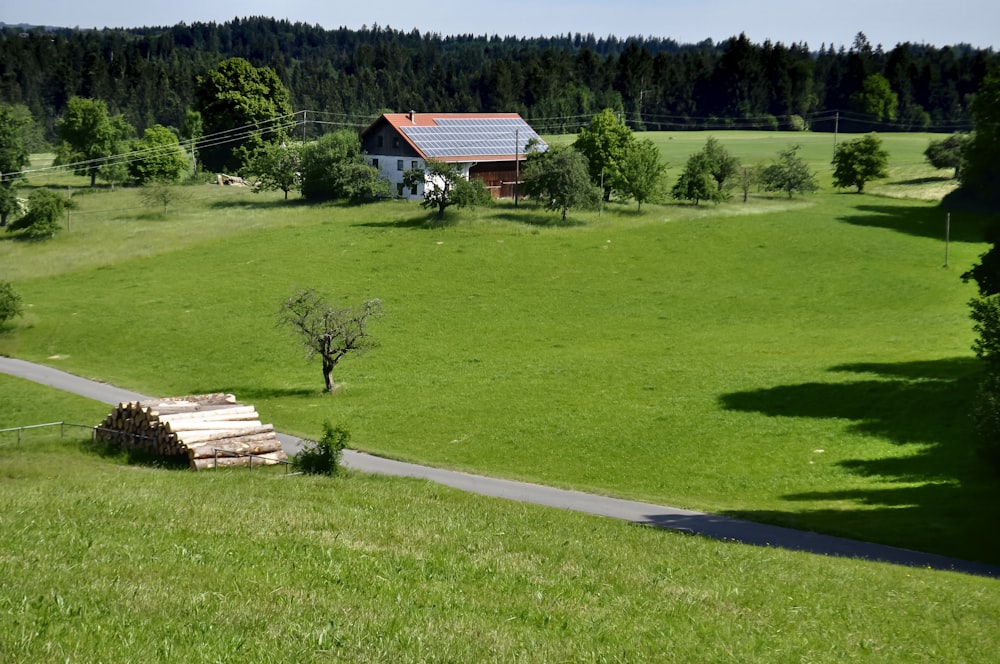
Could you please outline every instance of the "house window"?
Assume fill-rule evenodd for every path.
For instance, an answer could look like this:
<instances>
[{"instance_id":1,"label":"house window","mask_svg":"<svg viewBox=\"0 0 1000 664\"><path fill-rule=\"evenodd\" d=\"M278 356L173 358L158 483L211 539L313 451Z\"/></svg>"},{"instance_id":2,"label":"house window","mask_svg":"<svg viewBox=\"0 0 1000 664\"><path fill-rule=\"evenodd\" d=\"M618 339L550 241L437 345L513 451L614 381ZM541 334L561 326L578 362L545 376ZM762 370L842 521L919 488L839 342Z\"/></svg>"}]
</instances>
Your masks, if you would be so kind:
<instances>
[{"instance_id":1,"label":"house window","mask_svg":"<svg viewBox=\"0 0 1000 664\"><path fill-rule=\"evenodd\" d=\"M410 189L410 194L415 196L416 194L417 196L417 185L412 185Z\"/></svg>"},{"instance_id":2,"label":"house window","mask_svg":"<svg viewBox=\"0 0 1000 664\"><path fill-rule=\"evenodd\" d=\"M399 138L394 136L392 142L392 147L394 148L398 148L399 146Z\"/></svg>"},{"instance_id":3,"label":"house window","mask_svg":"<svg viewBox=\"0 0 1000 664\"><path fill-rule=\"evenodd\" d=\"M377 158L373 158L371 164L373 167L378 168L379 164L378 160Z\"/></svg>"},{"instance_id":4,"label":"house window","mask_svg":"<svg viewBox=\"0 0 1000 664\"><path fill-rule=\"evenodd\" d=\"M398 197L402 197L403 193L403 186L405 186L401 183L397 183L396 188L397 186L397 195Z\"/></svg>"},{"instance_id":5,"label":"house window","mask_svg":"<svg viewBox=\"0 0 1000 664\"><path fill-rule=\"evenodd\" d=\"M404 169L404 162L402 159L398 159L400 160L397 160L397 170L399 171L403 171Z\"/></svg>"},{"instance_id":6,"label":"house window","mask_svg":"<svg viewBox=\"0 0 1000 664\"><path fill-rule=\"evenodd\" d=\"M380 136L377 136L377 147L381 148L384 144L384 138L382 135L378 135Z\"/></svg>"},{"instance_id":7,"label":"house window","mask_svg":"<svg viewBox=\"0 0 1000 664\"><path fill-rule=\"evenodd\" d=\"M414 160L415 161L411 161L411 168L413 169L417 169L418 165L418 162Z\"/></svg>"}]
</instances>

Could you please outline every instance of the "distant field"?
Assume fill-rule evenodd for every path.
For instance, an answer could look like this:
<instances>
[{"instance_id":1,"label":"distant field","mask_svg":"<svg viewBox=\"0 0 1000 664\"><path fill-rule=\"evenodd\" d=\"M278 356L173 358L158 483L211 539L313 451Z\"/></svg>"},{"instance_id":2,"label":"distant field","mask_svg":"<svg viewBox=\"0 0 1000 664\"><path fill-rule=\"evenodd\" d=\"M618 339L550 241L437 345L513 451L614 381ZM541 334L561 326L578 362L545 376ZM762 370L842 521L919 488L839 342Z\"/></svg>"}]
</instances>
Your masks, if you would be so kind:
<instances>
[{"instance_id":1,"label":"distant field","mask_svg":"<svg viewBox=\"0 0 1000 664\"><path fill-rule=\"evenodd\" d=\"M12 279L30 307L15 332L0 335L0 351L150 393L166 395L218 390L233 391L285 430L317 437L324 419L347 425L358 448L394 457L753 518L997 563L1000 539L987 506L997 504L998 484L973 457L967 407L977 376L965 303L974 291L957 277L982 253L982 218L954 215L949 268L944 269L944 213L923 199L944 175L920 164L927 137L885 136L894 175L863 197L829 188L830 135L739 133L720 137L742 159L766 158L795 139L818 170L826 190L813 197L755 196L749 204L643 206L611 204L602 212L572 212L566 227L545 211L508 204L450 216L456 223L434 227L417 205L395 202L360 207L284 204L275 196L204 185L181 188L186 197L166 216L140 207L134 191L79 193L69 232L37 247L0 237L0 279ZM334 398L322 396L319 366L305 363L293 337L273 324L279 301L303 285L326 289L347 305L372 296L385 300L386 316L376 327L381 346L365 357L347 359L337 373L345 390ZM704 143L705 134L657 134L667 160L678 166Z\"/></svg>"}]
</instances>

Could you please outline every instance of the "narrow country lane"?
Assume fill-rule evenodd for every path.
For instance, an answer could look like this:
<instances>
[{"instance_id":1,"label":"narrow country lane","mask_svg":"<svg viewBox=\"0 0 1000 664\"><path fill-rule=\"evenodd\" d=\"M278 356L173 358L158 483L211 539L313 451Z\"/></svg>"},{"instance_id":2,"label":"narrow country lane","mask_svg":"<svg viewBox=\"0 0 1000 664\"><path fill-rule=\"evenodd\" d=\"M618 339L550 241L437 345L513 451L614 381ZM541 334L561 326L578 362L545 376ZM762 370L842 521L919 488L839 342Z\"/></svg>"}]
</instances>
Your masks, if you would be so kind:
<instances>
[{"instance_id":1,"label":"narrow country lane","mask_svg":"<svg viewBox=\"0 0 1000 664\"><path fill-rule=\"evenodd\" d=\"M825 555L859 558L909 566L929 568L1000 578L1000 567L882 545L664 506L612 498L598 495L429 467L387 459L352 450L345 450L343 460L347 467L362 472L424 479L461 490L492 497L570 510L750 545L776 547ZM0 356L0 372L113 405L124 401L148 399L152 397L83 378L47 366ZM278 434L286 452L293 454L301 448L302 440L285 434Z\"/></svg>"}]
</instances>

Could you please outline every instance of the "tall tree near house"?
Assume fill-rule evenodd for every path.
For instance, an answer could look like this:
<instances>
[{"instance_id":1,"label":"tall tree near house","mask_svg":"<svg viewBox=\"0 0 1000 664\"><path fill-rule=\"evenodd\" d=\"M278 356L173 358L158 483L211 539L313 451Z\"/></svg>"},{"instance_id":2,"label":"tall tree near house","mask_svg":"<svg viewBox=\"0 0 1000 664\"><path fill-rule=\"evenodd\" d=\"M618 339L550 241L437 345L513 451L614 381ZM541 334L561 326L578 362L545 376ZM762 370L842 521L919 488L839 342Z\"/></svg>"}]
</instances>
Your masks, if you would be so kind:
<instances>
[{"instance_id":1,"label":"tall tree near house","mask_svg":"<svg viewBox=\"0 0 1000 664\"><path fill-rule=\"evenodd\" d=\"M301 164L300 151L297 146L277 143L267 143L255 151L244 169L244 177L252 182L254 192L281 190L286 201L290 190L300 187L301 177Z\"/></svg>"},{"instance_id":2,"label":"tall tree near house","mask_svg":"<svg viewBox=\"0 0 1000 664\"><path fill-rule=\"evenodd\" d=\"M632 130L610 109L605 109L599 114L593 117L589 125L581 129L572 146L588 160L590 178L595 185L602 186L604 200L610 200L611 194L619 182L621 164L630 143L634 140Z\"/></svg>"},{"instance_id":3,"label":"tall tree near house","mask_svg":"<svg viewBox=\"0 0 1000 664\"><path fill-rule=\"evenodd\" d=\"M325 391L331 394L336 388L333 372L338 363L349 353L361 353L373 347L375 342L369 331L370 320L382 314L382 304L380 299L368 300L356 308L338 308L331 305L315 290L305 289L292 294L280 307L278 317L279 323L289 327L299 336L308 358L319 356L321 360Z\"/></svg>"},{"instance_id":4,"label":"tall tree near house","mask_svg":"<svg viewBox=\"0 0 1000 664\"><path fill-rule=\"evenodd\" d=\"M471 181L465 177L460 166L450 163L433 160L428 160L425 168L408 169L404 174L404 187L424 186L424 199L421 203L422 206L436 210L438 219L442 219L445 211L449 206L464 207L473 207L488 204L491 199L481 180Z\"/></svg>"},{"instance_id":5,"label":"tall tree near house","mask_svg":"<svg viewBox=\"0 0 1000 664\"><path fill-rule=\"evenodd\" d=\"M134 135L134 128L126 122L121 115L110 115L104 101L73 96L69 101L65 115L58 121L56 129L59 140L56 150L55 165L71 165L75 174L90 176L90 186L94 188L99 169L113 157L127 151L125 142Z\"/></svg>"},{"instance_id":6,"label":"tall tree near house","mask_svg":"<svg viewBox=\"0 0 1000 664\"><path fill-rule=\"evenodd\" d=\"M20 210L17 195L17 184L24 179L23 169L31 163L23 138L23 122L12 107L0 104L0 227L6 226L10 215Z\"/></svg>"},{"instance_id":7,"label":"tall tree near house","mask_svg":"<svg viewBox=\"0 0 1000 664\"><path fill-rule=\"evenodd\" d=\"M888 152L883 148L881 140L876 134L872 133L852 140L846 141L838 145L835 151L833 159L834 171L833 177L835 187L856 187L857 193L862 193L865 185L870 180L888 177Z\"/></svg>"},{"instance_id":8,"label":"tall tree near house","mask_svg":"<svg viewBox=\"0 0 1000 664\"><path fill-rule=\"evenodd\" d=\"M212 171L239 172L247 156L266 141L280 141L285 137L287 125L293 124L289 93L274 70L268 67L256 67L243 58L230 58L197 79L196 91L196 110L201 114L204 134L203 146L200 151L205 168Z\"/></svg>"}]
</instances>

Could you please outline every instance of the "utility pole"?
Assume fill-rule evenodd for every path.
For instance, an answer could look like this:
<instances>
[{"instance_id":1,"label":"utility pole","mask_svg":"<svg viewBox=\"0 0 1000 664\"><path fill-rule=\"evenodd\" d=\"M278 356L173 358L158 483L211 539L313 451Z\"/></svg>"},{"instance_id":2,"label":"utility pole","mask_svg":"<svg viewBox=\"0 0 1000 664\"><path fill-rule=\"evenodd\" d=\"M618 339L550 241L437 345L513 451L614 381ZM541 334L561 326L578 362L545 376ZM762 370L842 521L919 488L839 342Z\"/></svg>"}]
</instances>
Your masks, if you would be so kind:
<instances>
[{"instance_id":1,"label":"utility pole","mask_svg":"<svg viewBox=\"0 0 1000 664\"><path fill-rule=\"evenodd\" d=\"M303 145L306 141L306 133L307 115L308 111L303 109L302 133L302 137Z\"/></svg>"},{"instance_id":2,"label":"utility pole","mask_svg":"<svg viewBox=\"0 0 1000 664\"><path fill-rule=\"evenodd\" d=\"M835 115L835 120L834 143L834 155L835 157L837 147L839 128L839 111L837 111Z\"/></svg>"}]
</instances>

